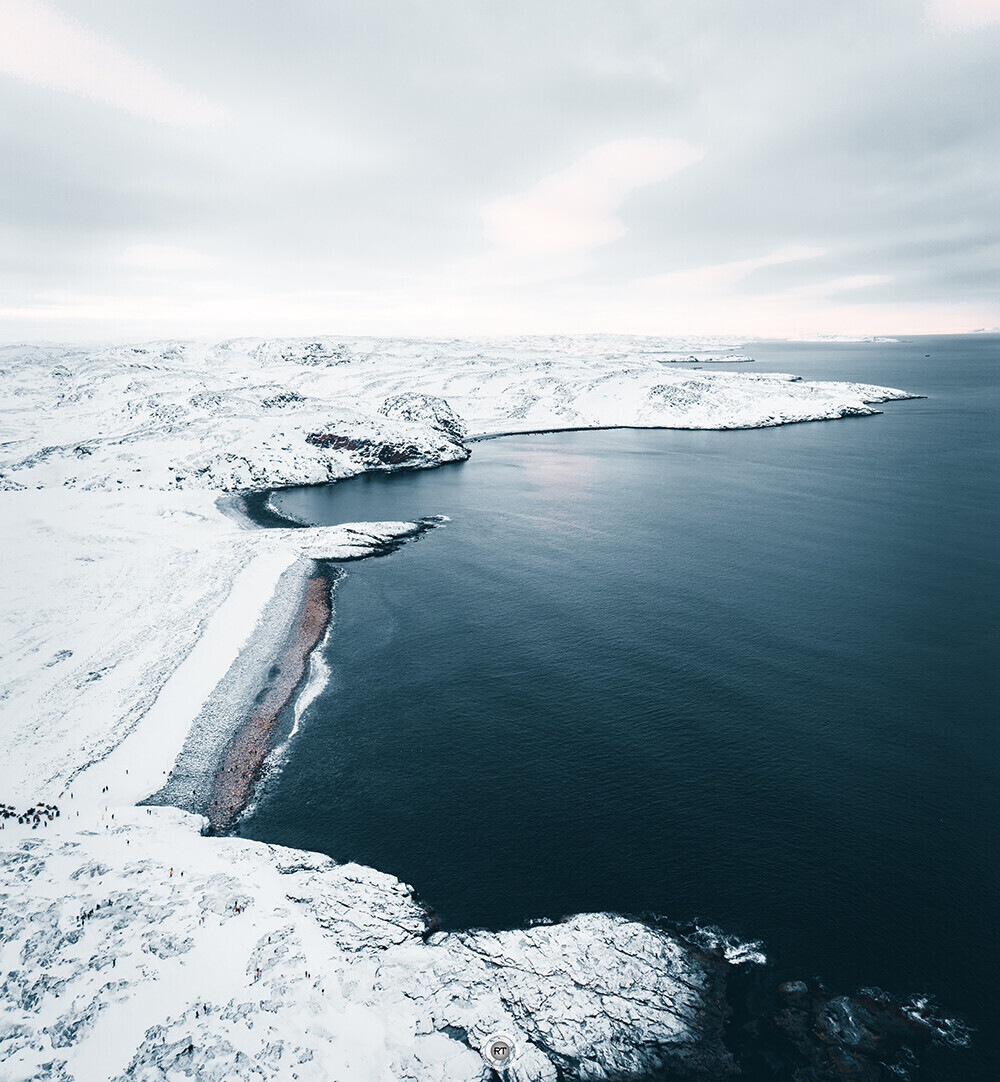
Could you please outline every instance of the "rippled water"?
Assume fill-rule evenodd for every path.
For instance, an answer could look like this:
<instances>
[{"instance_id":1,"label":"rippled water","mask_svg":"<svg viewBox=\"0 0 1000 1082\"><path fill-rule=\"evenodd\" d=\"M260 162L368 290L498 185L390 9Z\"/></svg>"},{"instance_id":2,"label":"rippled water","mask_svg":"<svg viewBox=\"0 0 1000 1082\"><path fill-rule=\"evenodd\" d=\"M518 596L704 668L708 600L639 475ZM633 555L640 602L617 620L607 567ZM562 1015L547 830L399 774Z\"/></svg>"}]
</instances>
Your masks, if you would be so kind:
<instances>
[{"instance_id":1,"label":"rippled water","mask_svg":"<svg viewBox=\"0 0 1000 1082\"><path fill-rule=\"evenodd\" d=\"M531 918L606 909L709 920L748 937L762 937L783 976L821 976L838 991L874 984L898 993L929 991L980 1030L961 1077L1000 1078L993 1034L997 1013L998 781L998 338L985 337L857 346L758 344L754 368L888 384L928 395L928 399L888 404L880 417L740 432L614 431L520 437L480 443L466 464L279 494L281 508L315 523L446 514L452 522L388 558L351 565L336 592L336 622L325 653L331 680L302 717L283 770L263 795L246 834L370 864L413 883L447 926L512 926Z\"/></svg>"}]
</instances>

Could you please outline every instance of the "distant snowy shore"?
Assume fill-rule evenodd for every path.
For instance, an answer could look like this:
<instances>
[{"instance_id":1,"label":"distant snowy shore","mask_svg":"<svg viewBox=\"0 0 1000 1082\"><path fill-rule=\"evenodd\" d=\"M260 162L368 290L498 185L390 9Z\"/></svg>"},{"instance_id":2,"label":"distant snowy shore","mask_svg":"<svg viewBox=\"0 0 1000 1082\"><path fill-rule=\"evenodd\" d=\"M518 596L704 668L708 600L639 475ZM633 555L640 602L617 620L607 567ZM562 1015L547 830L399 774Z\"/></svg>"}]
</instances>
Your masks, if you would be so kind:
<instances>
[{"instance_id":1,"label":"distant snowy shore","mask_svg":"<svg viewBox=\"0 0 1000 1082\"><path fill-rule=\"evenodd\" d=\"M792 375L677 367L678 358L699 357L701 366L732 353L643 341L640 349L628 338L579 340L529 339L512 348L507 343L350 340L236 340L213 345L172 342L95 350L35 346L0 348L0 388L4 393L6 433L0 451L0 487L230 491L327 482L376 466L436 464L464 454L456 436L614 426L733 429L871 414L879 403L911 396L907 392L862 384L805 382ZM435 401L446 401L449 413L435 416Z\"/></svg>"},{"instance_id":2,"label":"distant snowy shore","mask_svg":"<svg viewBox=\"0 0 1000 1082\"><path fill-rule=\"evenodd\" d=\"M251 340L89 348L24 346L0 348L0 395L5 403L0 451L2 660L0 801L19 812L40 802L60 813L0 820L4 918L0 948L6 1018L0 1025L0 1079L200 1078L483 1079L491 1077L488 1037L501 1032L514 1040L508 1078L611 1077L669 1066L687 1078L722 1078L735 1069L723 1040L726 953L622 917L595 914L519 932L440 934L403 884L381 873L255 842L199 836L204 820L167 807L135 807L160 788L211 708L223 732L257 672L266 672L272 639L260 636L315 561L379 554L415 531L414 522L255 530L223 512L220 494L337 480L368 470L432 467L467 458L469 435L590 427L743 428L872 414L877 404L913 395L865 384L805 382L786 375L681 368L677 358L742 360L725 344L596 338L497 341Z\"/></svg>"}]
</instances>

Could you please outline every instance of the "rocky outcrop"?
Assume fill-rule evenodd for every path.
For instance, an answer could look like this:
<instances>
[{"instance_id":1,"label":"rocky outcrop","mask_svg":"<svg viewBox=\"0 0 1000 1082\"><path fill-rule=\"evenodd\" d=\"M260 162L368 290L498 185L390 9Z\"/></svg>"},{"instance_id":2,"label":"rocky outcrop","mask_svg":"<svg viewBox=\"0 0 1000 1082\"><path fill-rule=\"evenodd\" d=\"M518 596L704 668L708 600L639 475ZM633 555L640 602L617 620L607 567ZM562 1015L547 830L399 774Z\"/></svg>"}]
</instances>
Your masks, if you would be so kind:
<instances>
[{"instance_id":1,"label":"rocky outcrop","mask_svg":"<svg viewBox=\"0 0 1000 1082\"><path fill-rule=\"evenodd\" d=\"M447 434L460 444L468 435L464 422L443 398L414 392L406 392L387 399L379 409L380 413L389 418L398 418L409 422L430 424L434 428Z\"/></svg>"},{"instance_id":2,"label":"rocky outcrop","mask_svg":"<svg viewBox=\"0 0 1000 1082\"><path fill-rule=\"evenodd\" d=\"M924 1000L898 1000L872 989L850 996L832 995L811 981L776 982L769 968L742 969L726 959L742 955L733 941L707 948L712 936L689 935L617 914L595 913L518 930L443 932L409 887L385 873L315 854L233 838L199 837L206 821L168 807L110 810L70 832L54 823L44 830L9 825L0 837L0 990L7 1012L0 1026L0 1056L5 1078L42 1081L196 1078L201 1082L231 1082L233 1078L447 1082L579 1082L600 1079L610 1082L720 1082L733 1077L782 1082L892 1082L916 1064L914 1052L932 1042L964 1043L966 1034ZM499 1034L511 1048L502 1073L491 1070L490 1052Z\"/></svg>"},{"instance_id":3,"label":"rocky outcrop","mask_svg":"<svg viewBox=\"0 0 1000 1082\"><path fill-rule=\"evenodd\" d=\"M323 431L306 434L305 441L310 445L328 450L353 452L366 469L427 465L436 458L443 460L444 447L438 446L419 445L412 442L393 442L373 440L362 437L349 437L336 432ZM458 441L450 460L469 456L467 451Z\"/></svg>"},{"instance_id":4,"label":"rocky outcrop","mask_svg":"<svg viewBox=\"0 0 1000 1082\"><path fill-rule=\"evenodd\" d=\"M102 1079L192 1077L207 1082L241 1078L483 1080L493 1077L486 1060L488 1038L500 1031L512 1040L507 1082L634 1078L668 1070L678 1079L726 1079L736 1068L724 1043L726 963L673 934L618 915L592 914L517 931L441 933L406 885L380 872L313 854L230 838L201 838L198 819L168 808L127 810L75 833L6 833L2 850L4 976L0 988L9 1012L0 1033L0 1057L16 1079L83 1080L97 1077L89 1065L100 1062Z\"/></svg>"},{"instance_id":5,"label":"rocky outcrop","mask_svg":"<svg viewBox=\"0 0 1000 1082\"><path fill-rule=\"evenodd\" d=\"M306 443L326 450L351 452L366 469L376 469L430 464L434 461L454 461L469 456L464 442L467 433L463 422L443 398L410 392L388 398L379 409L379 413L388 419L404 422L410 429L426 435L418 441L376 439L329 429L311 432L305 436Z\"/></svg>"}]
</instances>

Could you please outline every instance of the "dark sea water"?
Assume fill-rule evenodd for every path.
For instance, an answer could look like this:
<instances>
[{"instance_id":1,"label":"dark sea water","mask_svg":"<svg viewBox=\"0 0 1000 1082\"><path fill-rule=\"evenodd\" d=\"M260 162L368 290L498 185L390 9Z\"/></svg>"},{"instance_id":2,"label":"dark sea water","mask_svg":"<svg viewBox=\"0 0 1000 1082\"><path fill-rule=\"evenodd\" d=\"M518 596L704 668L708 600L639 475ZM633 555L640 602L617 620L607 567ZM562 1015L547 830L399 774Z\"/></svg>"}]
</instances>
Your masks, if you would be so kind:
<instances>
[{"instance_id":1,"label":"dark sea water","mask_svg":"<svg viewBox=\"0 0 1000 1082\"><path fill-rule=\"evenodd\" d=\"M754 344L747 370L792 371L807 378L859 380L905 388L928 398L885 405L883 416L737 432L601 431L509 438L477 444L467 464L283 492L277 502L288 513L317 523L448 515L452 522L387 558L350 565L336 592L336 622L327 648L332 680L312 706L244 834L372 865L412 883L447 927L504 926L586 910L647 912L714 923L747 938L762 938L780 977L820 977L837 992L874 984L893 993L929 992L977 1029L972 1050L928 1056L925 1078L999 1079L998 845L998 543L1000 447L997 335L884 344Z\"/></svg>"}]
</instances>

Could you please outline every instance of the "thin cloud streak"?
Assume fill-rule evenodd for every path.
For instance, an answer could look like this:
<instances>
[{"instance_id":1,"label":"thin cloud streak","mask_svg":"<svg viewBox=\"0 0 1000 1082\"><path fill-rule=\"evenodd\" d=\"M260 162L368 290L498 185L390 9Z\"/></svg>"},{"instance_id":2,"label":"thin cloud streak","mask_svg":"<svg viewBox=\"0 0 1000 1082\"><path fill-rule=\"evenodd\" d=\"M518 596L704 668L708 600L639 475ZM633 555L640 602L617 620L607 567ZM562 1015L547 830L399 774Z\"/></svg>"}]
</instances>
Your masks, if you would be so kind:
<instances>
[{"instance_id":1,"label":"thin cloud streak","mask_svg":"<svg viewBox=\"0 0 1000 1082\"><path fill-rule=\"evenodd\" d=\"M2 0L0 7L0 71L30 83L100 101L143 118L178 127L200 127L219 123L228 118L227 109L202 95L180 87L150 65L131 56L116 43L86 27L41 0Z\"/></svg>"},{"instance_id":2,"label":"thin cloud streak","mask_svg":"<svg viewBox=\"0 0 1000 1082\"><path fill-rule=\"evenodd\" d=\"M801 286L794 287L788 291L791 295L798 297L805 297L824 298L839 293L865 289L886 284L892 281L894 276L886 274L858 274Z\"/></svg>"},{"instance_id":3,"label":"thin cloud streak","mask_svg":"<svg viewBox=\"0 0 1000 1082\"><path fill-rule=\"evenodd\" d=\"M1000 0L929 0L927 7L927 17L931 25L941 29L960 32L1000 22Z\"/></svg>"},{"instance_id":4,"label":"thin cloud streak","mask_svg":"<svg viewBox=\"0 0 1000 1082\"><path fill-rule=\"evenodd\" d=\"M627 230L617 212L636 189L665 180L704 157L704 149L681 140L644 138L610 142L595 147L570 166L542 179L524 193L500 198L487 205L482 213L484 235L497 249L521 256L554 256L584 252L620 239Z\"/></svg>"},{"instance_id":5,"label":"thin cloud streak","mask_svg":"<svg viewBox=\"0 0 1000 1082\"><path fill-rule=\"evenodd\" d=\"M646 278L637 283L643 287L660 291L665 295L686 295L692 293L715 293L745 279L755 271L767 267L803 260L813 259L826 254L826 249L819 247L797 246L787 246L764 256L699 267Z\"/></svg>"},{"instance_id":6,"label":"thin cloud streak","mask_svg":"<svg viewBox=\"0 0 1000 1082\"><path fill-rule=\"evenodd\" d=\"M218 260L207 254L180 246L147 244L131 246L122 253L120 261L123 265L139 269L168 272L182 272L212 268L218 264Z\"/></svg>"}]
</instances>

